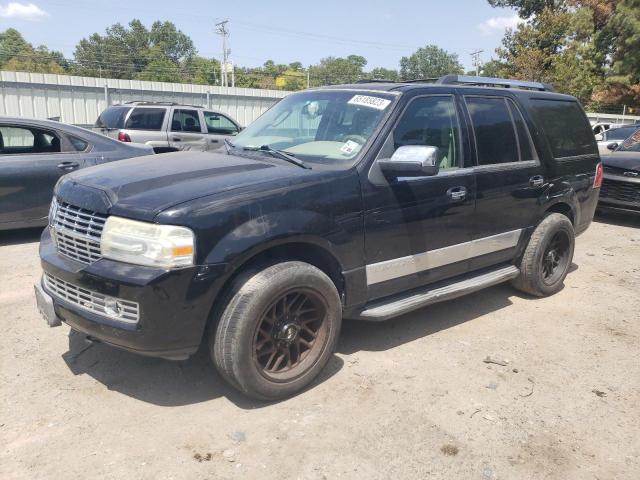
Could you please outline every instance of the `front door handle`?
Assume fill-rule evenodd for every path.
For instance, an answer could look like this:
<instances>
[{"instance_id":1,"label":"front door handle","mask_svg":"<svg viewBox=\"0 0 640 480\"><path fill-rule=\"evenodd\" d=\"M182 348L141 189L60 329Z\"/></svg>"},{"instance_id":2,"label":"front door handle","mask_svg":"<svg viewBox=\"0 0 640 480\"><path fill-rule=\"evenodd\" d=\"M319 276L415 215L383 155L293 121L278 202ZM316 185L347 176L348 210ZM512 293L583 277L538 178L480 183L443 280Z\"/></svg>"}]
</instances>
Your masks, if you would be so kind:
<instances>
[{"instance_id":1,"label":"front door handle","mask_svg":"<svg viewBox=\"0 0 640 480\"><path fill-rule=\"evenodd\" d=\"M178 137L173 137L173 139L172 140L176 142L180 142L182 139Z\"/></svg>"},{"instance_id":2,"label":"front door handle","mask_svg":"<svg viewBox=\"0 0 640 480\"><path fill-rule=\"evenodd\" d=\"M62 170L68 171L73 170L79 167L79 163L70 161L65 161L57 165L58 168Z\"/></svg>"},{"instance_id":3,"label":"front door handle","mask_svg":"<svg viewBox=\"0 0 640 480\"><path fill-rule=\"evenodd\" d=\"M460 201L465 199L467 194L467 188L463 186L456 186L458 187L453 187L449 189L448 189L446 193L449 198L454 201Z\"/></svg>"},{"instance_id":4,"label":"front door handle","mask_svg":"<svg viewBox=\"0 0 640 480\"><path fill-rule=\"evenodd\" d=\"M211 143L219 143L219 140L217 139L211 139L211 141L210 139Z\"/></svg>"},{"instance_id":5,"label":"front door handle","mask_svg":"<svg viewBox=\"0 0 640 480\"><path fill-rule=\"evenodd\" d=\"M530 186L534 187L538 187L543 185L544 184L544 180L543 176L539 175L537 175L530 178L529 181Z\"/></svg>"}]
</instances>

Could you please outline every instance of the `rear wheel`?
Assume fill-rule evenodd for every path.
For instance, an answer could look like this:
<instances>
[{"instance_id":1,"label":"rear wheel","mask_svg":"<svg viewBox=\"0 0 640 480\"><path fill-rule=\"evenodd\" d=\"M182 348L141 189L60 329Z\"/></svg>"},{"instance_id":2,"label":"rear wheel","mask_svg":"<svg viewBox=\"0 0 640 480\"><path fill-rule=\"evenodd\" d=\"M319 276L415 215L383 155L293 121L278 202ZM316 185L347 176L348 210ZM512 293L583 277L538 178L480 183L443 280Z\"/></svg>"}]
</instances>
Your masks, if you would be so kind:
<instances>
[{"instance_id":1,"label":"rear wheel","mask_svg":"<svg viewBox=\"0 0 640 480\"><path fill-rule=\"evenodd\" d=\"M278 399L291 395L308 385L324 367L334 350L341 324L341 304L337 290L328 276L314 266L301 262L286 262L270 266L258 272L247 272L236 280L228 302L222 313L214 336L209 338L210 350L216 367L229 382L248 396L264 400Z\"/></svg>"},{"instance_id":2,"label":"rear wheel","mask_svg":"<svg viewBox=\"0 0 640 480\"><path fill-rule=\"evenodd\" d=\"M512 285L517 289L536 296L546 296L554 294L561 289L574 255L575 237L574 231L571 221L565 216L558 213L551 213L535 229L524 252L520 267L520 275L512 281Z\"/></svg>"}]
</instances>

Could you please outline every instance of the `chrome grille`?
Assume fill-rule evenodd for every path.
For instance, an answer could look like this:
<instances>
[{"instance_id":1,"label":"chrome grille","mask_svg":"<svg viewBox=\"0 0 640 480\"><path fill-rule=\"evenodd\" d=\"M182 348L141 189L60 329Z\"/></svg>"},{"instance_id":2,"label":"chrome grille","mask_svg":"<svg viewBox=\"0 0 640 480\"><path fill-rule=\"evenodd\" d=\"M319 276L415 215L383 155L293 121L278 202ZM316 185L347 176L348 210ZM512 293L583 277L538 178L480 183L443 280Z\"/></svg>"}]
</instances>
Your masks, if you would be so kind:
<instances>
[{"instance_id":1,"label":"chrome grille","mask_svg":"<svg viewBox=\"0 0 640 480\"><path fill-rule=\"evenodd\" d=\"M137 323L139 319L139 307L138 303L104 295L69 283L45 272L43 279L44 289L55 298L61 299L80 308L101 316L128 323L133 324Z\"/></svg>"},{"instance_id":2,"label":"chrome grille","mask_svg":"<svg viewBox=\"0 0 640 480\"><path fill-rule=\"evenodd\" d=\"M100 249L100 239L107 216L99 213L63 202L59 203L54 200L52 204L52 213L50 223L53 229L59 253L74 260L87 264L97 261L101 258Z\"/></svg>"}]
</instances>

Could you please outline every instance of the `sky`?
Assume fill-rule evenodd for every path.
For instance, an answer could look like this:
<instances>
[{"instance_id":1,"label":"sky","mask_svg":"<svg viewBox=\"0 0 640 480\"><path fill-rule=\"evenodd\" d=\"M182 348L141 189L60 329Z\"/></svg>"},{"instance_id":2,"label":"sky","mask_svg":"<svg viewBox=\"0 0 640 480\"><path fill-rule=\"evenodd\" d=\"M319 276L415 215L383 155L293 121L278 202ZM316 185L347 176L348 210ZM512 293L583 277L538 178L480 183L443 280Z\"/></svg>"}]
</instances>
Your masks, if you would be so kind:
<instances>
[{"instance_id":1,"label":"sky","mask_svg":"<svg viewBox=\"0 0 640 480\"><path fill-rule=\"evenodd\" d=\"M361 55L368 59L367 70L375 67L398 68L400 57L409 55L422 46L433 44L457 54L464 67L471 70L470 52L479 49L484 50L480 57L485 61L495 56L494 49L499 46L506 27L514 27L518 20L513 10L493 8L484 0L395 0L322 0L318 1L196 0L183 1L147 0L54 0L12 1L0 0L0 31L10 27L16 28L34 45L45 44L49 49L62 51L66 57L72 57L74 48L78 41L117 22L126 24L136 17L149 27L154 20L170 20L193 40L201 56L221 58L221 38L214 33L215 23L225 19L229 19L231 58L236 65L258 66L271 59L278 63L302 62L305 66L316 63L325 56Z\"/></svg>"}]
</instances>

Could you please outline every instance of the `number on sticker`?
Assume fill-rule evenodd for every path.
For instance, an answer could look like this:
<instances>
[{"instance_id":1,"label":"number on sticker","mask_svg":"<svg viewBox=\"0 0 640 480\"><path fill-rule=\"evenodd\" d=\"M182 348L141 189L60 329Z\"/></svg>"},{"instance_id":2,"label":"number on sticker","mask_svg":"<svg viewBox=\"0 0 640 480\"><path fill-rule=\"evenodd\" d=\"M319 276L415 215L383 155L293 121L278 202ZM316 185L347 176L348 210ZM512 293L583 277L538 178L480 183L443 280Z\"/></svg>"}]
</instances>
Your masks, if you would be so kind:
<instances>
[{"instance_id":1,"label":"number on sticker","mask_svg":"<svg viewBox=\"0 0 640 480\"><path fill-rule=\"evenodd\" d=\"M384 110L391 102L391 100L385 99L383 98L365 95L356 95L350 99L348 103L353 105L357 105L362 106L373 108L380 110Z\"/></svg>"}]
</instances>

